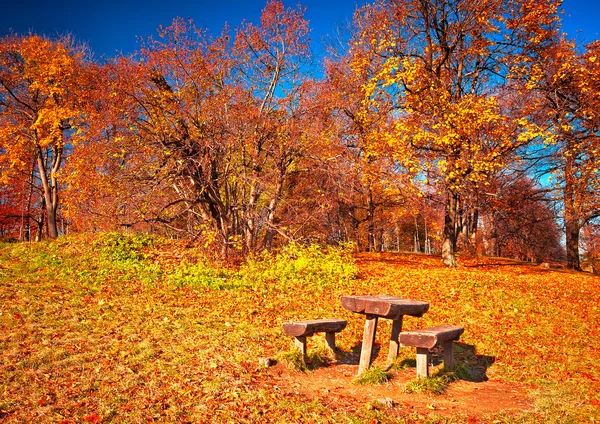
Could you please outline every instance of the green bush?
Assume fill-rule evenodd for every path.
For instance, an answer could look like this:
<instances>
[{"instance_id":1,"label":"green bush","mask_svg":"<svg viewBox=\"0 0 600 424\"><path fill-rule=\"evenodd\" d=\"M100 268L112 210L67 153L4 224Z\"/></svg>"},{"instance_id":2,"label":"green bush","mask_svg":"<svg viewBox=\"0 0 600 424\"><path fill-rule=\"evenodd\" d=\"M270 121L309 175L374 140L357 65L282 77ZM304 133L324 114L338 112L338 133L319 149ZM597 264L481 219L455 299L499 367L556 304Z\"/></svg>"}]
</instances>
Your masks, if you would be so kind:
<instances>
[{"instance_id":1,"label":"green bush","mask_svg":"<svg viewBox=\"0 0 600 424\"><path fill-rule=\"evenodd\" d=\"M275 285L281 287L285 287L299 284L322 288L335 286L355 278L357 274L357 268L351 255L352 245L345 245L338 247L322 247L314 244L304 245L293 243L284 248L278 253L263 252L262 254L249 258L242 267L240 271L241 276L251 285L256 286Z\"/></svg>"},{"instance_id":2,"label":"green bush","mask_svg":"<svg viewBox=\"0 0 600 424\"><path fill-rule=\"evenodd\" d=\"M96 243L102 253L117 261L136 261L148 259L149 255L145 251L154 246L154 240L152 236L145 234L127 234L116 232L112 232L102 235Z\"/></svg>"},{"instance_id":3,"label":"green bush","mask_svg":"<svg viewBox=\"0 0 600 424\"><path fill-rule=\"evenodd\" d=\"M167 282L179 287L186 287L197 288L202 287L219 290L226 289L230 289L244 285L236 273L225 268L219 268L205 264L201 261L194 263L183 261L168 275Z\"/></svg>"},{"instance_id":4,"label":"green bush","mask_svg":"<svg viewBox=\"0 0 600 424\"><path fill-rule=\"evenodd\" d=\"M159 283L164 277L165 271L159 263L152 260L152 253L156 250L159 239L161 238L145 234L112 232L99 235L93 246L101 252L97 260L98 270L95 274L101 279L96 282L103 283L103 274L110 273L110 277L116 280L123 281L135 279L149 286Z\"/></svg>"}]
</instances>

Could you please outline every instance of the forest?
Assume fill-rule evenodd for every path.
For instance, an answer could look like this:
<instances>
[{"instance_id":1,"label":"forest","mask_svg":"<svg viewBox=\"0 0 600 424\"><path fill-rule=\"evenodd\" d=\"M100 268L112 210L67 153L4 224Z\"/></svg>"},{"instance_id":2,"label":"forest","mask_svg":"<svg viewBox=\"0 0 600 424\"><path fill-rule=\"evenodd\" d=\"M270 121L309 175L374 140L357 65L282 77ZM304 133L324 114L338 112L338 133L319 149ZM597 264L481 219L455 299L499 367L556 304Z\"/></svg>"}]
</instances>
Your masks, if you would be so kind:
<instances>
[{"instance_id":1,"label":"forest","mask_svg":"<svg viewBox=\"0 0 600 424\"><path fill-rule=\"evenodd\" d=\"M195 26L191 20L178 19L144 40L134 55L97 60L87 46L70 36L10 35L0 40L0 237L7 240L34 241L71 233L119 231L154 234L188 241L230 261L295 242L329 245L352 243L360 251L409 251L440 255L445 266L456 267L461 253L561 264L576 270L600 271L600 163L600 40L580 47L562 32L560 0L378 0L357 10L350 25L330 40L326 57L316 57L310 49L310 28L301 5L290 9L277 0L267 2L259 23L244 22L215 35Z\"/></svg>"}]
</instances>

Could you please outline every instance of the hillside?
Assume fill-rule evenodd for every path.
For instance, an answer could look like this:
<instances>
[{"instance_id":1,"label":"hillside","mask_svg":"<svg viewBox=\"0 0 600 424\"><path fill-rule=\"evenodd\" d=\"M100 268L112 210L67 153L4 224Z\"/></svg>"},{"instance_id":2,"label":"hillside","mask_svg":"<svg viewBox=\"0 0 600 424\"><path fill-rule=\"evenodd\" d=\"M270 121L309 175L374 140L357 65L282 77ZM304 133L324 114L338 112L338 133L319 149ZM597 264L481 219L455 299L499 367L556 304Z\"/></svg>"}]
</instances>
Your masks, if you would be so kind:
<instances>
[{"instance_id":1,"label":"hillside","mask_svg":"<svg viewBox=\"0 0 600 424\"><path fill-rule=\"evenodd\" d=\"M410 254L361 254L352 256L342 251L295 247L278 257L262 257L234 269L205 264L199 252L176 243L142 236L107 235L74 235L46 243L0 244L0 423L138 422L313 422L318 423L401 422L504 422L535 423L591 422L600 419L600 328L600 277L497 259L462 259L463 267L455 269L442 268L438 257ZM404 327L409 330L446 322L465 326L465 333L455 347L459 373L434 378L443 392L410 393L424 387L415 384L414 351L405 347L382 385L360 385L354 380L365 317L342 309L340 295L385 293L430 302L430 310L421 319L406 317ZM335 316L349 321L346 329L337 335L338 353L327 354L320 334L309 340L313 363L302 373L286 363L293 343L281 330L282 321ZM380 319L377 341L382 351L374 366L383 367L390 324ZM258 358L271 358L274 365L264 369Z\"/></svg>"}]
</instances>

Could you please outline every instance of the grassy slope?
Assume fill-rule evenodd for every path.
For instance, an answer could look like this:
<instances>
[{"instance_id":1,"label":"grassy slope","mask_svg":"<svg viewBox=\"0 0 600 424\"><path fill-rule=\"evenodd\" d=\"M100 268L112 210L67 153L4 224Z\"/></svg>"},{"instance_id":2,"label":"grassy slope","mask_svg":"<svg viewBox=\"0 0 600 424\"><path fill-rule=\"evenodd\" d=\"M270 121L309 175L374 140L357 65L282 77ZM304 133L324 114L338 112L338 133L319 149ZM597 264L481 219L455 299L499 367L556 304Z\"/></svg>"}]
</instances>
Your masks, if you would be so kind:
<instances>
[{"instance_id":1,"label":"grassy slope","mask_svg":"<svg viewBox=\"0 0 600 424\"><path fill-rule=\"evenodd\" d=\"M183 256L194 262L194 253L177 246L153 246L143 238L124 240L81 235L38 244L5 244L0 247L0 421L5 422L233 422L355 422L386 421L385 414L367 410L346 414L273 387L269 375L258 364L257 357L273 356L290 348L290 340L281 333L281 323L289 319L334 316L349 319L348 328L338 336L338 345L347 352L361 339L363 318L344 311L339 302L339 295L385 293L430 301L431 309L421 320L406 318L407 329L444 322L461 324L466 327L461 353L472 371L479 367L491 379L528 384L536 401L536 410L509 419L519 422L578 422L599 420L600 352L598 323L600 316L600 279L586 274L547 270L503 261L465 261L467 267L452 271L438 266L438 259L415 255L358 255L359 279L348 279L341 263L332 264L331 278L303 273L277 263L268 268L255 267L240 273L181 264ZM439 419L432 415L428 422L444 421L461 422L465 417ZM384 345L386 329L377 333ZM487 417L491 422L509 417ZM410 415L396 420L410 421Z\"/></svg>"}]
</instances>

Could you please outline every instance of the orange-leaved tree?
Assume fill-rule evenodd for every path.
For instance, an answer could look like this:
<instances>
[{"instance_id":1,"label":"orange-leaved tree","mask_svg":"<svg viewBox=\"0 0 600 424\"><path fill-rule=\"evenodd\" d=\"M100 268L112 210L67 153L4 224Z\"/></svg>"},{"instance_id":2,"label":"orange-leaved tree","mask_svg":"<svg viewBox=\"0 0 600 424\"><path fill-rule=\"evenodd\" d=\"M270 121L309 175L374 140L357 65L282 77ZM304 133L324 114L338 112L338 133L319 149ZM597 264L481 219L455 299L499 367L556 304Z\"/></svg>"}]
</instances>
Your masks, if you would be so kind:
<instances>
[{"instance_id":1,"label":"orange-leaved tree","mask_svg":"<svg viewBox=\"0 0 600 424\"><path fill-rule=\"evenodd\" d=\"M458 265L455 254L458 238L469 222L474 232L477 222L477 199L490 173L502 168L508 155L544 133L523 111L528 89L526 83L533 71L540 51L553 41L556 36L558 1L550 0L383 0L365 7L356 17L363 29L352 41L349 54L354 56L353 69L357 72L374 62L378 64L377 72L363 87L368 113L386 113L394 119L394 125L377 135L377 144L383 149L391 149L398 162L420 179L427 178L427 169L438 168L429 175L440 176L435 182L439 191L445 193L446 199L442 249L443 262L450 267Z\"/></svg>"},{"instance_id":2,"label":"orange-leaved tree","mask_svg":"<svg viewBox=\"0 0 600 424\"><path fill-rule=\"evenodd\" d=\"M303 19L302 10L284 8L281 2L271 1L263 12L260 25L243 24L231 39L227 27L219 37L212 37L189 21L177 19L168 27L162 28L157 39L150 39L138 54L138 60L122 59L106 68L109 105L111 118L96 135L110 141L114 154L103 159L117 171L111 183L119 186L126 181L138 194L120 189L121 197L131 199L125 207L135 209L125 214L132 219L127 225L143 222L156 223L172 231L183 231L195 237L203 237L207 243L216 242L224 253L234 248L246 252L270 245L277 231L276 216L285 192L285 185L292 169L310 145L308 131L304 130L307 117L304 111L309 90L305 86L307 62L309 58L307 22Z\"/></svg>"},{"instance_id":3,"label":"orange-leaved tree","mask_svg":"<svg viewBox=\"0 0 600 424\"><path fill-rule=\"evenodd\" d=\"M598 113L600 106L600 40L590 44L579 54L572 42L562 39L544 52L545 62L534 82L540 94L541 121L550 127L554 135L551 143L547 143L542 153L551 161L545 161L543 169L552 175L551 182L561 193L566 234L567 266L573 269L581 269L579 253L581 230L589 223L600 216L600 167L598 162L600 153L600 117Z\"/></svg>"},{"instance_id":4,"label":"orange-leaved tree","mask_svg":"<svg viewBox=\"0 0 600 424\"><path fill-rule=\"evenodd\" d=\"M69 36L54 40L34 35L22 36L11 35L0 39L0 182L6 183L20 173L33 174L30 183L40 187L49 237L58 237L57 215L59 207L60 175L65 156L77 143L86 118L83 92L87 89L85 79L85 51L83 47L76 47Z\"/></svg>"},{"instance_id":5,"label":"orange-leaved tree","mask_svg":"<svg viewBox=\"0 0 600 424\"><path fill-rule=\"evenodd\" d=\"M308 22L304 17L304 10L300 7L295 9L285 8L280 0L270 0L266 5L261 15L261 25L243 24L236 32L233 52L239 62L238 76L240 84L249 95L240 112L246 118L239 121L234 136L240 148L240 165L242 234L246 251L251 251L257 248L258 237L262 236L262 247L270 247L276 233L281 232L281 227L276 225L277 212L281 205L289 175L311 148L310 113L311 96L309 66L311 59Z\"/></svg>"}]
</instances>

